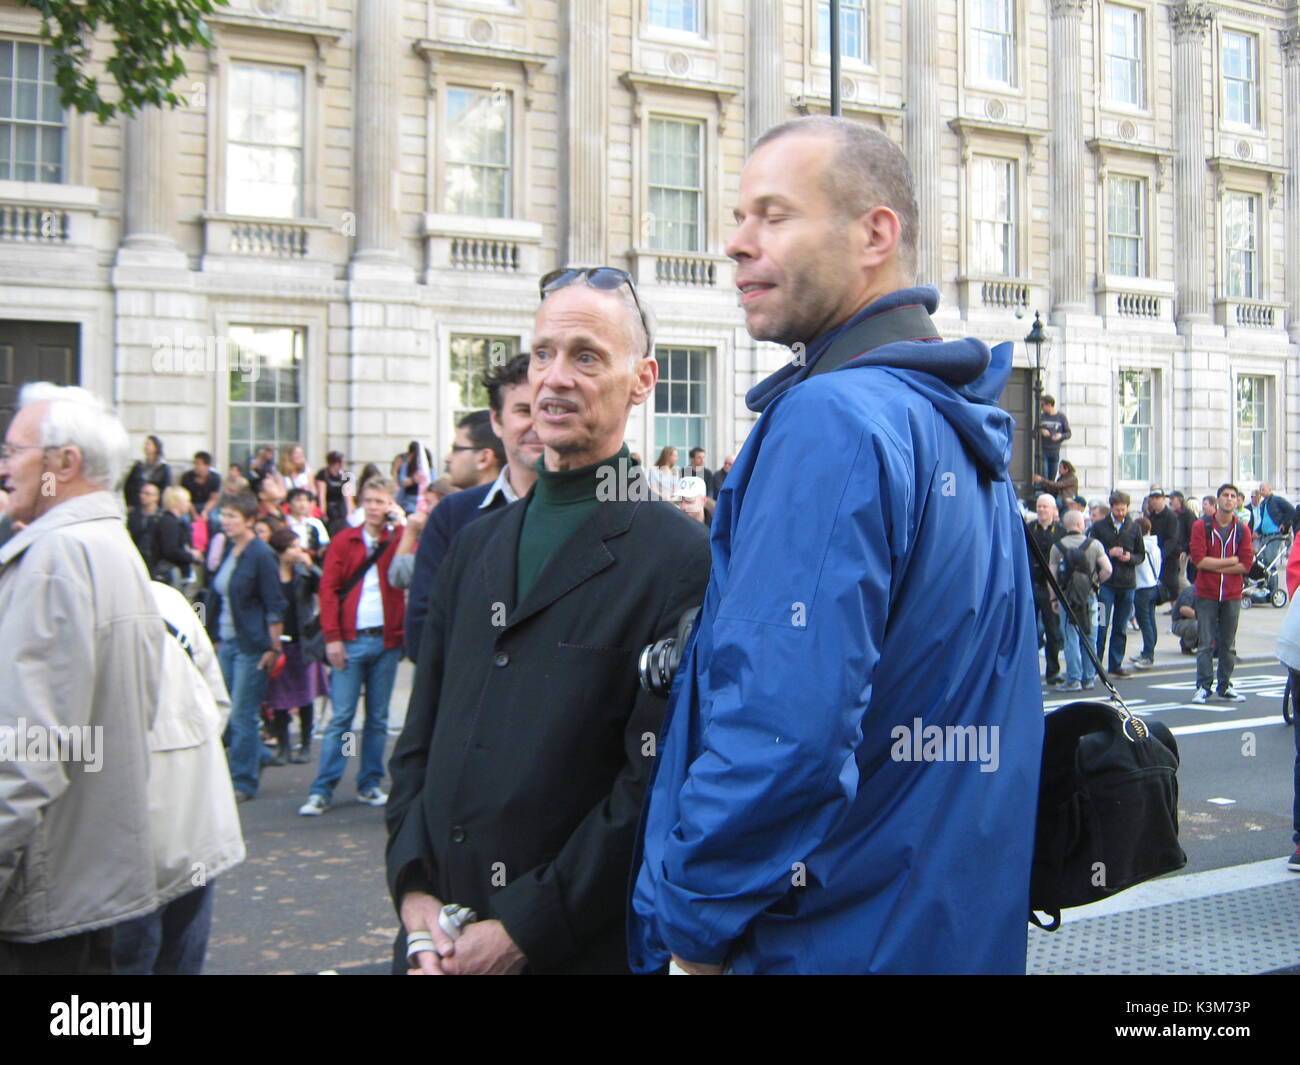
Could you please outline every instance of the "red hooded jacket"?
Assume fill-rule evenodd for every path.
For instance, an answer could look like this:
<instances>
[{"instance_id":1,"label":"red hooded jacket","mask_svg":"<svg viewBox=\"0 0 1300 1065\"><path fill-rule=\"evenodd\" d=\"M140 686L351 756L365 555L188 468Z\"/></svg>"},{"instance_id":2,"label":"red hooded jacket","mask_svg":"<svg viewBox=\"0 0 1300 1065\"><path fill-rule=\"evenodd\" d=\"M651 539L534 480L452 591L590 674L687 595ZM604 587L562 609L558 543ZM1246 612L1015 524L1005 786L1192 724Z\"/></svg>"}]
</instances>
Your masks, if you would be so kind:
<instances>
[{"instance_id":1,"label":"red hooded jacket","mask_svg":"<svg viewBox=\"0 0 1300 1065\"><path fill-rule=\"evenodd\" d=\"M1223 574L1200 568L1203 558L1237 557L1248 573L1255 560L1251 534L1248 527L1235 517L1227 528L1218 526L1217 519L1211 519L1214 525L1214 533L1209 533L1206 519L1199 519L1193 524L1189 554L1193 565L1198 568L1195 585L1197 597L1221 601L1241 599L1244 576L1239 574Z\"/></svg>"}]
</instances>

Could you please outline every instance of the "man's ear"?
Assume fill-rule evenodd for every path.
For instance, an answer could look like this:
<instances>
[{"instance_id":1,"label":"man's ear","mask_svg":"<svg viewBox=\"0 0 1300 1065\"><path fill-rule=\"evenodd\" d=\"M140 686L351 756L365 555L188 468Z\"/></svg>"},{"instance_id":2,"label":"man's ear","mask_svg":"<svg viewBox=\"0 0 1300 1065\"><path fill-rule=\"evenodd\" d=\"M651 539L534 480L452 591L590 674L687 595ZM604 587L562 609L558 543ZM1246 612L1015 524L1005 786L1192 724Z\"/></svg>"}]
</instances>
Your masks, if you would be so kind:
<instances>
[{"instance_id":1,"label":"man's ear","mask_svg":"<svg viewBox=\"0 0 1300 1065\"><path fill-rule=\"evenodd\" d=\"M881 204L860 216L854 223L860 243L859 249L861 267L875 271L895 260L901 233L901 223L893 210Z\"/></svg>"},{"instance_id":2,"label":"man's ear","mask_svg":"<svg viewBox=\"0 0 1300 1065\"><path fill-rule=\"evenodd\" d=\"M659 368L656 359L652 356L648 356L639 360L634 371L635 378L630 397L631 405L639 405L645 402L654 391L659 374Z\"/></svg>"}]
</instances>

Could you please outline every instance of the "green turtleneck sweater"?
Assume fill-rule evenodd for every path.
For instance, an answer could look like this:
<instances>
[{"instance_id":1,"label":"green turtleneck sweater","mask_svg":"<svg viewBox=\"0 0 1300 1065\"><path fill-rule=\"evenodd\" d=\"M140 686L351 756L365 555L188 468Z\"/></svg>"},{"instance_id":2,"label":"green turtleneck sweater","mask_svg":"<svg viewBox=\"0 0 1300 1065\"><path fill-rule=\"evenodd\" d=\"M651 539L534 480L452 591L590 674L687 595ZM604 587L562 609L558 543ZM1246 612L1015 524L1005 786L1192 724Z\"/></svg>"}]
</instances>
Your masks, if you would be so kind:
<instances>
[{"instance_id":1,"label":"green turtleneck sweater","mask_svg":"<svg viewBox=\"0 0 1300 1065\"><path fill-rule=\"evenodd\" d=\"M557 472L546 470L544 457L538 460L539 477L528 503L518 546L516 588L516 604L521 604L549 560L590 515L597 505L598 472L601 467L629 457L629 450L625 443L618 453L608 459L580 468Z\"/></svg>"}]
</instances>

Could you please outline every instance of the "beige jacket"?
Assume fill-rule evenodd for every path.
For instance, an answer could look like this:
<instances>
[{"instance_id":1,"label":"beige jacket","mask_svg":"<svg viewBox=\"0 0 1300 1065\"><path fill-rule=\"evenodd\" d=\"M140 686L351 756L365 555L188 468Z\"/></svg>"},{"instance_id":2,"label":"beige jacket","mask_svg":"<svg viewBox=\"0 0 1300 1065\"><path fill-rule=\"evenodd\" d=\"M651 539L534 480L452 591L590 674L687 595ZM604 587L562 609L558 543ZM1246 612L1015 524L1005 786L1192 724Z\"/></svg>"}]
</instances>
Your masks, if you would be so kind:
<instances>
[{"instance_id":1,"label":"beige jacket","mask_svg":"<svg viewBox=\"0 0 1300 1065\"><path fill-rule=\"evenodd\" d=\"M158 703L160 657L166 632L153 601L143 561L128 536L117 495L101 490L61 503L0 546L0 654L4 662L0 693L0 939L32 943L108 926L152 911L158 904L148 802L148 735ZM36 744L60 734L67 745L61 757L44 756Z\"/></svg>"},{"instance_id":2,"label":"beige jacket","mask_svg":"<svg viewBox=\"0 0 1300 1065\"><path fill-rule=\"evenodd\" d=\"M165 640L160 666L162 685L158 714L149 735L151 753L149 795L160 905L206 884L209 880L244 860L245 848L231 779L221 739L232 707L210 639L183 594L170 586L154 581L151 586L161 617L177 631Z\"/></svg>"}]
</instances>

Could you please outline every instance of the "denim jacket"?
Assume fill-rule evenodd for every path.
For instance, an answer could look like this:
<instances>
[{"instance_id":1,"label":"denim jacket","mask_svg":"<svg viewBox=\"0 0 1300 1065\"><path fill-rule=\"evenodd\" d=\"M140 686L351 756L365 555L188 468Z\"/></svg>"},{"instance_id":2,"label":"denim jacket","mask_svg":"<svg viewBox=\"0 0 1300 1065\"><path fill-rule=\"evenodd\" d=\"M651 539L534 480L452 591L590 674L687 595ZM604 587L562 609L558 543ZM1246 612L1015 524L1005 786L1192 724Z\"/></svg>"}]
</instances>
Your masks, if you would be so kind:
<instances>
[{"instance_id":1,"label":"denim jacket","mask_svg":"<svg viewBox=\"0 0 1300 1065\"><path fill-rule=\"evenodd\" d=\"M274 552L266 543L255 537L236 561L229 585L229 605L240 652L258 654L273 649L270 645L269 626L283 621L287 604L280 586L278 562ZM214 642L220 639L218 628L222 597L212 588L207 608L206 627ZM228 541L222 559L223 564L235 544Z\"/></svg>"}]
</instances>

